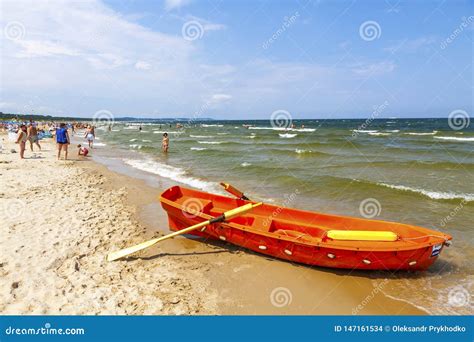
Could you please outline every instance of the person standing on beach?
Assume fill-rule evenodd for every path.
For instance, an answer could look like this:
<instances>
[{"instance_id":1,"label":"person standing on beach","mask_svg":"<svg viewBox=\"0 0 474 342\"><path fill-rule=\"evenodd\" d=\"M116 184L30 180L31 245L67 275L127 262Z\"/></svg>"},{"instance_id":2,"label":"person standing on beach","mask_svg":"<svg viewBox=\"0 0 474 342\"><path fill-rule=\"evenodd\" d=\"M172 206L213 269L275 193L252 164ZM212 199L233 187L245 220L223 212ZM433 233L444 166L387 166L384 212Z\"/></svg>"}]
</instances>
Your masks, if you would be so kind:
<instances>
[{"instance_id":1,"label":"person standing on beach","mask_svg":"<svg viewBox=\"0 0 474 342\"><path fill-rule=\"evenodd\" d=\"M93 143L95 136L95 131L93 126L89 125L88 124L87 129L85 135L86 140L87 138L89 148L93 148Z\"/></svg>"},{"instance_id":2,"label":"person standing on beach","mask_svg":"<svg viewBox=\"0 0 474 342\"><path fill-rule=\"evenodd\" d=\"M162 144L162 148L163 152L167 153L168 151L169 145L169 141L168 134L166 133L163 134Z\"/></svg>"},{"instance_id":3,"label":"person standing on beach","mask_svg":"<svg viewBox=\"0 0 474 342\"><path fill-rule=\"evenodd\" d=\"M17 138L16 143L19 144L20 148L20 158L23 159L24 159L24 154L26 146L26 142L28 138L27 129L26 125L22 124L19 129Z\"/></svg>"},{"instance_id":4,"label":"person standing on beach","mask_svg":"<svg viewBox=\"0 0 474 342\"><path fill-rule=\"evenodd\" d=\"M64 148L65 154L65 160L67 160L68 156L68 145L70 144L70 140L67 128L65 123L61 123L59 127L59 128L56 129L56 140L58 148L57 160L60 160L61 154L61 152Z\"/></svg>"},{"instance_id":5,"label":"person standing on beach","mask_svg":"<svg viewBox=\"0 0 474 342\"><path fill-rule=\"evenodd\" d=\"M35 143L38 147L41 152L41 145L39 144L38 133L36 126L31 122L30 123L27 132L27 139L28 139L30 143L30 148L32 152L33 150L33 144Z\"/></svg>"}]
</instances>

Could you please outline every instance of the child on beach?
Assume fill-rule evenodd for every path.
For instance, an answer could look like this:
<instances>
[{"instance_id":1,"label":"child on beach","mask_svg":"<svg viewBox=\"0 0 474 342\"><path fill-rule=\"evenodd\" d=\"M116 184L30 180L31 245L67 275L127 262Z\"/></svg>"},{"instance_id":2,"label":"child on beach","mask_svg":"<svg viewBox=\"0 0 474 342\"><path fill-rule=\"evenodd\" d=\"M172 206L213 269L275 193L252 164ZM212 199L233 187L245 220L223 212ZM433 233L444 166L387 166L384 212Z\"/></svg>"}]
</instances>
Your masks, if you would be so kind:
<instances>
[{"instance_id":1,"label":"child on beach","mask_svg":"<svg viewBox=\"0 0 474 342\"><path fill-rule=\"evenodd\" d=\"M24 154L26 146L26 142L28 138L27 129L26 125L22 124L18 132L16 143L19 144L20 148L20 158L23 159L24 159Z\"/></svg>"},{"instance_id":2,"label":"child on beach","mask_svg":"<svg viewBox=\"0 0 474 342\"><path fill-rule=\"evenodd\" d=\"M61 123L59 128L56 129L56 140L58 148L57 160L60 160L61 152L64 148L65 154L65 160L67 160L68 154L68 145L70 144L70 140L67 128L65 123Z\"/></svg>"},{"instance_id":3,"label":"child on beach","mask_svg":"<svg viewBox=\"0 0 474 342\"><path fill-rule=\"evenodd\" d=\"M82 156L86 157L88 155L89 151L86 147L82 147L82 145L80 144L77 145L78 149L78 156L82 155Z\"/></svg>"},{"instance_id":4,"label":"child on beach","mask_svg":"<svg viewBox=\"0 0 474 342\"><path fill-rule=\"evenodd\" d=\"M163 134L162 144L162 148L163 152L167 153L168 151L169 145L169 141L168 134L166 133Z\"/></svg>"}]
</instances>

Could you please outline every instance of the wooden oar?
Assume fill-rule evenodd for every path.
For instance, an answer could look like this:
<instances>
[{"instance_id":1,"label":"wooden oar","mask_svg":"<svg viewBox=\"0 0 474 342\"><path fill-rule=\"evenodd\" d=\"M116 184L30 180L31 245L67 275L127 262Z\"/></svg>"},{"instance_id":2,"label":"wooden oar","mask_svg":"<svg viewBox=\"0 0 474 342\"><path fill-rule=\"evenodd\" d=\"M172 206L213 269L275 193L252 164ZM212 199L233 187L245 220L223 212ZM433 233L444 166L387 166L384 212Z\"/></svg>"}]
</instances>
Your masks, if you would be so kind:
<instances>
[{"instance_id":1,"label":"wooden oar","mask_svg":"<svg viewBox=\"0 0 474 342\"><path fill-rule=\"evenodd\" d=\"M228 211L219 216L178 231L172 233L162 237L153 239L131 247L127 248L108 254L107 259L109 261L113 261L127 256L152 246L159 242L172 238L179 235L185 234L192 231L214 223L223 222L230 219L244 214L256 207L258 207L264 203L260 202L255 204L249 203L245 205Z\"/></svg>"},{"instance_id":2,"label":"wooden oar","mask_svg":"<svg viewBox=\"0 0 474 342\"><path fill-rule=\"evenodd\" d=\"M236 197L243 200L248 200L250 199L246 196L245 196L243 192L233 186L228 183L221 182L220 185L224 187L224 191L225 190Z\"/></svg>"}]
</instances>

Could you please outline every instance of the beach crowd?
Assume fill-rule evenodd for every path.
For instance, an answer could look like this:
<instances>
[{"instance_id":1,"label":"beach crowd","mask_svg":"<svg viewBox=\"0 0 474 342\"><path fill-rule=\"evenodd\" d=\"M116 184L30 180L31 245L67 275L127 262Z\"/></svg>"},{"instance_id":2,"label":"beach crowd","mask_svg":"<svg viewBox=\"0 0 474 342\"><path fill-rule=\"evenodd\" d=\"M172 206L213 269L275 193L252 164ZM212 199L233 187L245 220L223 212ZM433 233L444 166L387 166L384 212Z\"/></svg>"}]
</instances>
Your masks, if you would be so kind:
<instances>
[{"instance_id":1,"label":"beach crowd","mask_svg":"<svg viewBox=\"0 0 474 342\"><path fill-rule=\"evenodd\" d=\"M95 126L86 123L76 122L69 123L47 122L35 122L31 120L28 122L0 122L0 129L8 132L8 138L12 141L19 145L19 155L21 159L25 159L25 153L28 143L32 152L34 152L35 145L41 152L41 145L40 143L42 139L51 138L56 142L57 148L57 159L60 160L64 152L64 159L68 160L68 149L71 142L71 137L78 132L85 132L84 136L89 147L85 147L80 144L77 145L77 155L86 157L89 153L89 149L92 149L95 138ZM18 152L12 149L12 153Z\"/></svg>"}]
</instances>

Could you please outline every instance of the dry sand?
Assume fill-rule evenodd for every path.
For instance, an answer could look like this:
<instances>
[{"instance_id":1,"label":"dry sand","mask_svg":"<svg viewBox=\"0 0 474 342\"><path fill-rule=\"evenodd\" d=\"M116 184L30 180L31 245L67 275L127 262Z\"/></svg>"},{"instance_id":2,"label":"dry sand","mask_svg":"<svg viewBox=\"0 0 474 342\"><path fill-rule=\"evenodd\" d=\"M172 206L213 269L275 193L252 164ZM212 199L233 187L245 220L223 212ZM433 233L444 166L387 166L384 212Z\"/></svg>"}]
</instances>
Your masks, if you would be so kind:
<instances>
[{"instance_id":1,"label":"dry sand","mask_svg":"<svg viewBox=\"0 0 474 342\"><path fill-rule=\"evenodd\" d=\"M11 148L19 149L2 135L4 148L0 156L0 212L2 216L0 234L0 314L271 314L424 314L424 312L405 302L388 298L382 294L383 280L358 272L328 270L296 265L255 254L221 242L199 241L180 237L151 248L139 257L111 263L104 261L107 252L143 241L167 230L166 218L156 199L161 189L151 189L144 181L113 172L87 158L77 159L75 147L70 161L55 161L54 144L43 141L44 151L32 153L27 149L25 160L20 160L18 153L10 153Z\"/></svg>"},{"instance_id":2,"label":"dry sand","mask_svg":"<svg viewBox=\"0 0 474 342\"><path fill-rule=\"evenodd\" d=\"M56 161L54 157L54 145L42 142L44 152L32 153L27 149L25 160L19 160L19 153L10 154L10 149L19 147L3 139L4 150L0 157L0 207L2 218L0 237L0 314L194 314L201 313L212 314L216 312L216 291L209 289L209 282L195 264L176 262L170 258L157 258L150 260L121 261L110 263L105 261L105 255L111 250L144 241L144 229L133 217L134 209L125 204L126 189L117 186L114 190L107 187L107 177L87 166L92 161Z\"/></svg>"}]
</instances>

